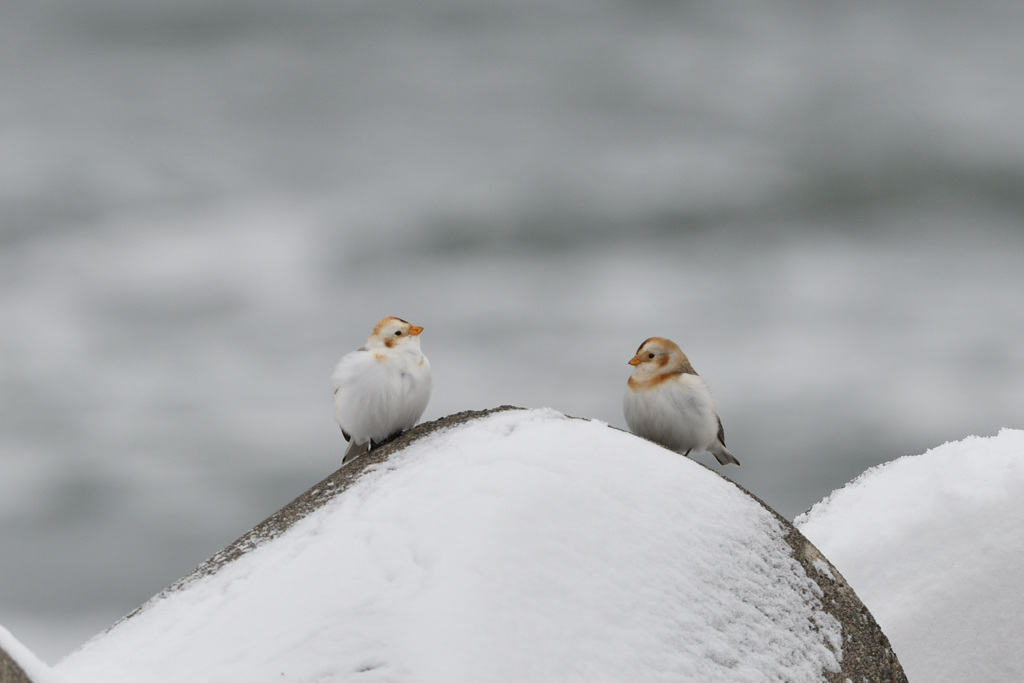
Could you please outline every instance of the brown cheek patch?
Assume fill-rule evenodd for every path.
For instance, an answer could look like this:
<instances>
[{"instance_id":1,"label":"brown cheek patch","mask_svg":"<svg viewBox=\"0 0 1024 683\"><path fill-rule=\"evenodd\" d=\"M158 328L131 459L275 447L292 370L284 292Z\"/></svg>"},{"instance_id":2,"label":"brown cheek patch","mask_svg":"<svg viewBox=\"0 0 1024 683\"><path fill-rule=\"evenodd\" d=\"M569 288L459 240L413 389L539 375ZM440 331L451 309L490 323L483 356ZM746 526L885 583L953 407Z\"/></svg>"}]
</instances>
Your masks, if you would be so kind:
<instances>
[{"instance_id":1,"label":"brown cheek patch","mask_svg":"<svg viewBox=\"0 0 1024 683\"><path fill-rule=\"evenodd\" d=\"M393 348L395 344L395 339L390 337L384 340L384 345L388 348Z\"/></svg>"}]
</instances>

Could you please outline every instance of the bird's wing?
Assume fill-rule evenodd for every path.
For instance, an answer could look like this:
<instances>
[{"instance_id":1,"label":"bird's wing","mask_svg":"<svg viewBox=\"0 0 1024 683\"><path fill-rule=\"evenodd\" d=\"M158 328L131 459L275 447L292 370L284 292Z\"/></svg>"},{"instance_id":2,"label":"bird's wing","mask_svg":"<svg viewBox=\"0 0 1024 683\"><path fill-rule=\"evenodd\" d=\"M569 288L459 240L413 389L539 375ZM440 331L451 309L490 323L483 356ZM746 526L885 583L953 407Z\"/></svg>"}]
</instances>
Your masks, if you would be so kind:
<instances>
[{"instance_id":1,"label":"bird's wing","mask_svg":"<svg viewBox=\"0 0 1024 683\"><path fill-rule=\"evenodd\" d=\"M369 365L375 363L373 353L364 348L345 354L337 363L331 377L332 385L332 391L336 396L340 387L361 375L361 369L365 369Z\"/></svg>"}]
</instances>

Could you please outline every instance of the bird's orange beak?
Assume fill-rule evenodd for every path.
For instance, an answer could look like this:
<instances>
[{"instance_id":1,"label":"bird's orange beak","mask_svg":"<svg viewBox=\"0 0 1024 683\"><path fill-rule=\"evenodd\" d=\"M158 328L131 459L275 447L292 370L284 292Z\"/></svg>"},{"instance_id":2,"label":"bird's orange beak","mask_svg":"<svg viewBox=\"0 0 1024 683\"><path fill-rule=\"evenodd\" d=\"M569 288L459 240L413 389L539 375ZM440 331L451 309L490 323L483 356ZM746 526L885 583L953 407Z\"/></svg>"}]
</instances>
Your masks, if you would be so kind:
<instances>
[{"instance_id":1,"label":"bird's orange beak","mask_svg":"<svg viewBox=\"0 0 1024 683\"><path fill-rule=\"evenodd\" d=\"M423 330L423 327L419 326L412 326L409 331L409 334L413 336L419 335Z\"/></svg>"},{"instance_id":2,"label":"bird's orange beak","mask_svg":"<svg viewBox=\"0 0 1024 683\"><path fill-rule=\"evenodd\" d=\"M628 364L635 366L639 365L642 362L639 356L635 356L630 360L629 359Z\"/></svg>"}]
</instances>

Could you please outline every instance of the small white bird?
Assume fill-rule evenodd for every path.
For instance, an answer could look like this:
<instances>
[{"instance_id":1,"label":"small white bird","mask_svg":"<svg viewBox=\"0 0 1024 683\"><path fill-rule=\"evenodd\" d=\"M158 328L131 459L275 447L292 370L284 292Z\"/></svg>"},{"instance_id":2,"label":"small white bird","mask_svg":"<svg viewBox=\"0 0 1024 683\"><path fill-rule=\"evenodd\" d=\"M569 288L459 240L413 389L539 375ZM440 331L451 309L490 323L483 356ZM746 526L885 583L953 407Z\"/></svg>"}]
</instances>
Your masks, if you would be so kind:
<instances>
[{"instance_id":1,"label":"small white bird","mask_svg":"<svg viewBox=\"0 0 1024 683\"><path fill-rule=\"evenodd\" d=\"M706 383L696 372L679 346L667 338L653 337L643 342L629 363L634 369L628 381L624 399L624 412L626 421L632 433L685 455L696 449L711 452L721 465L741 463L726 448L723 429L713 397Z\"/></svg>"},{"instance_id":2,"label":"small white bird","mask_svg":"<svg viewBox=\"0 0 1024 683\"><path fill-rule=\"evenodd\" d=\"M428 405L432 387L430 364L421 351L419 336L423 329L396 317L386 317L378 322L364 346L343 356L337 364L332 377L335 417L349 446L343 458L343 464L387 439L414 426Z\"/></svg>"}]
</instances>

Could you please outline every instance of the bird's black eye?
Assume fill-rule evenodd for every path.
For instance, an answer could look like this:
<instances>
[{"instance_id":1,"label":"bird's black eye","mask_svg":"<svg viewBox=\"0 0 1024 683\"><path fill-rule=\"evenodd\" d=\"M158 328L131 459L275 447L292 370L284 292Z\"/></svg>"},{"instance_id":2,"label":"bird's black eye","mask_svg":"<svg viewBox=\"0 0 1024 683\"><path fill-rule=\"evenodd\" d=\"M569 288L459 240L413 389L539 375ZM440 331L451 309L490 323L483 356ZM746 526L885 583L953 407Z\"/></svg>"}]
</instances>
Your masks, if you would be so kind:
<instances>
[{"instance_id":1,"label":"bird's black eye","mask_svg":"<svg viewBox=\"0 0 1024 683\"><path fill-rule=\"evenodd\" d=\"M395 336L401 336L402 333L401 330L399 330L395 332Z\"/></svg>"},{"instance_id":2,"label":"bird's black eye","mask_svg":"<svg viewBox=\"0 0 1024 683\"><path fill-rule=\"evenodd\" d=\"M653 353L649 353L648 356L649 359L653 359L655 356L655 354Z\"/></svg>"}]
</instances>

